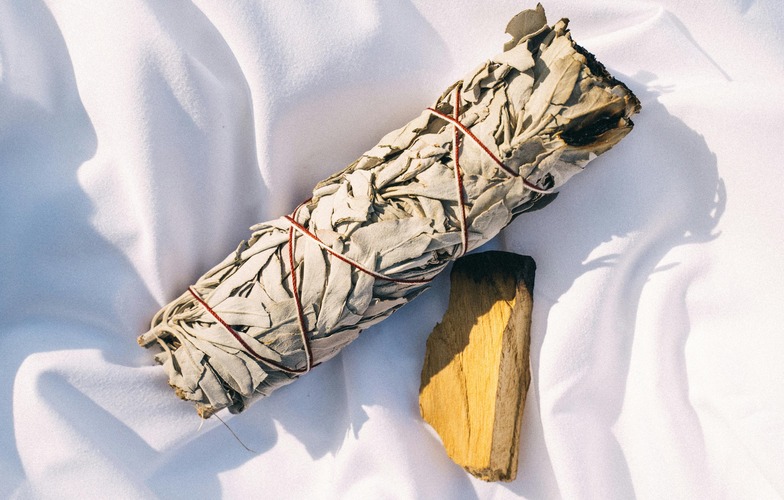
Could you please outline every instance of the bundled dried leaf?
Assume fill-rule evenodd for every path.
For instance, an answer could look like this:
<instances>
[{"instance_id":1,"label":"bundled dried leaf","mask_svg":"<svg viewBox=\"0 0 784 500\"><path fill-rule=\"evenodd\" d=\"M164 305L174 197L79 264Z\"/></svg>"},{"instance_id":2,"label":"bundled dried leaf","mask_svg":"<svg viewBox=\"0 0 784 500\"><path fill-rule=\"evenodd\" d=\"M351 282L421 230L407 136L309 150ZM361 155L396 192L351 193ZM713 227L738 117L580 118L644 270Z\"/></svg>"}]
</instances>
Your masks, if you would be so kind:
<instances>
[{"instance_id":1,"label":"bundled dried leaf","mask_svg":"<svg viewBox=\"0 0 784 500\"><path fill-rule=\"evenodd\" d=\"M589 160L609 149L632 129L631 115L639 110L639 102L626 87L608 74L592 55L572 42L565 19L548 27L542 7L515 15L506 30L513 37L500 54L448 88L432 107L400 129L392 132L350 166L317 185L311 198L287 217L253 226L251 238L155 316L150 330L139 338L141 346L159 345L163 350L157 355L179 397L195 402L199 413L206 418L223 407L238 413L254 400L291 381L337 353L366 328L383 319L421 293L448 262L490 240L518 214L544 205L555 196L552 192L585 166Z\"/></svg>"}]
</instances>

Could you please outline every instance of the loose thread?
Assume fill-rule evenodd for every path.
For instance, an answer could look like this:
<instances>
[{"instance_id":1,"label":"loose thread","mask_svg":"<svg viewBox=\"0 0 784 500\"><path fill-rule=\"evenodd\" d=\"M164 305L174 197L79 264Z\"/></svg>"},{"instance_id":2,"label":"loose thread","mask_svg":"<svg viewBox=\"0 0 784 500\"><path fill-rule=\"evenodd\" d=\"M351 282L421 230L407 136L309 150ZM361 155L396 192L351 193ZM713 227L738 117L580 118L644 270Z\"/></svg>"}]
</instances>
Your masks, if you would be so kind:
<instances>
[{"instance_id":1,"label":"loose thread","mask_svg":"<svg viewBox=\"0 0 784 500\"><path fill-rule=\"evenodd\" d=\"M249 452L256 454L259 453L245 445L239 437L228 425L219 415L215 414L214 415L226 428L233 436L242 447Z\"/></svg>"}]
</instances>

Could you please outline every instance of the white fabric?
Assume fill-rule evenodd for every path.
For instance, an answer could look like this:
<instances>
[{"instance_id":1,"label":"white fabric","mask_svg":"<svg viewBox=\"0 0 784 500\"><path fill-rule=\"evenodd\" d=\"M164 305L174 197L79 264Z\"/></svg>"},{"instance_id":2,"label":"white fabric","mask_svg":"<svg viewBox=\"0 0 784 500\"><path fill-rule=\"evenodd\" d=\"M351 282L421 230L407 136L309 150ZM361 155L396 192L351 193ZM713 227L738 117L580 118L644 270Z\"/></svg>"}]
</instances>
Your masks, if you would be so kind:
<instances>
[{"instance_id":1,"label":"white fabric","mask_svg":"<svg viewBox=\"0 0 784 500\"><path fill-rule=\"evenodd\" d=\"M448 460L437 438L418 415L417 394L426 337L446 309L449 276L442 276L428 293L364 334L338 357L227 422L252 452L246 451L215 418L201 426L192 406L175 398L161 369L135 341L156 310L234 248L251 224L290 212L319 180L338 170L432 102L445 86L503 47L507 19L532 3L426 0L318 2L104 0L99 2L3 0L0 7L0 498L252 497L257 498L775 498L784 496L784 263L784 170L779 159L784 127L784 4L779 0L553 0L545 5L550 22L569 16L574 37L638 94L644 106L631 135L567 184L553 205L515 220L489 247L533 255L538 264L532 337L532 384L523 421L519 479L506 485L477 481Z\"/></svg>"}]
</instances>

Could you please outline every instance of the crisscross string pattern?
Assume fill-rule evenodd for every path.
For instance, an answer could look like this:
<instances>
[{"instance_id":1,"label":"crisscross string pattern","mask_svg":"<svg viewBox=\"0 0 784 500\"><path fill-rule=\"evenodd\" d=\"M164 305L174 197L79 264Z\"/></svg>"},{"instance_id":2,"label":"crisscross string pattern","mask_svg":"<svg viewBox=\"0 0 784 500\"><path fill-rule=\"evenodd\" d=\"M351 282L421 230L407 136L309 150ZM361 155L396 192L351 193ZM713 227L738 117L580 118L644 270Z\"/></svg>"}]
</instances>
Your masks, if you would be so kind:
<instances>
[{"instance_id":1,"label":"crisscross string pattern","mask_svg":"<svg viewBox=\"0 0 784 500\"><path fill-rule=\"evenodd\" d=\"M430 113L443 119L454 126L456 136L458 131L471 139L476 144L505 172L514 177L522 177L519 172L516 172L507 166L472 132L455 117L450 116L433 108L426 108ZM523 177L522 181L526 188L534 192L545 194L550 194L554 190L541 188L535 184L532 183ZM459 85L456 89L457 100L459 106Z\"/></svg>"},{"instance_id":2,"label":"crisscross string pattern","mask_svg":"<svg viewBox=\"0 0 784 500\"><path fill-rule=\"evenodd\" d=\"M360 263L336 251L296 220L297 214L304 203L298 206L291 215L284 216L290 225L288 237L288 257L292 292L297 312L297 317L301 340L306 357L306 362L303 368L293 369L262 356L256 352L252 348L233 327L225 322L191 286L189 291L200 305L207 311L237 340L244 350L259 361L275 369L289 374L300 375L309 372L314 365L313 357L296 275L295 248L295 231L313 241L332 256L371 276L375 279L403 284L423 284L431 281L431 278L419 279L401 279L392 277L367 268ZM461 97L459 84L455 89L454 95L453 116L448 115L433 108L426 108L427 111L453 125L453 158L454 164L456 196L461 235L461 248L458 258L468 251L468 229L466 219L466 207L464 195L463 175L460 167L459 156L461 134L468 137L477 145L505 172L513 177L521 177L521 175L505 165L481 140L459 121ZM553 190L543 189L523 178L522 183L531 191L548 195Z\"/></svg>"}]
</instances>

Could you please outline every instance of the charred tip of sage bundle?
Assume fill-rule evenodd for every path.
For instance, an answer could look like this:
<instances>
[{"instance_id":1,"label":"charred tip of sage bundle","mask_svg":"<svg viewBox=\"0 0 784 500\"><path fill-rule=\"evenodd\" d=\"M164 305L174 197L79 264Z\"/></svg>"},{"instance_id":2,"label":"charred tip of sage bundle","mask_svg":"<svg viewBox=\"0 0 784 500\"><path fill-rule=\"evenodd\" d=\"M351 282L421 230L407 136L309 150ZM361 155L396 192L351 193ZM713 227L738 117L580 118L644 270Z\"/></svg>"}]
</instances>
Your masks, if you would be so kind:
<instances>
[{"instance_id":1,"label":"charred tip of sage bundle","mask_svg":"<svg viewBox=\"0 0 784 500\"><path fill-rule=\"evenodd\" d=\"M634 125L630 117L641 110L640 101L629 88L609 73L604 65L590 52L580 45L573 42L568 28L569 20L565 18L557 22L552 29L548 29L546 18L543 6L539 3L535 9L523 11L509 22L506 32L513 37L504 47L508 51L524 42L532 53L540 52L541 47L547 44L547 39L555 34L567 37L575 52L574 57L583 64L583 71L588 72L613 92L617 92L622 100L610 102L605 106L593 109L585 115L571 122L559 135L566 144L576 148L588 148L592 150L599 146L603 152L610 148L628 133ZM568 106L577 104L582 94L575 92L563 103ZM550 70L543 67L544 72Z\"/></svg>"},{"instance_id":2,"label":"charred tip of sage bundle","mask_svg":"<svg viewBox=\"0 0 784 500\"><path fill-rule=\"evenodd\" d=\"M575 147L593 147L600 146L609 149L631 130L634 124L630 117L639 112L641 108L640 100L628 88L609 73L603 64L598 61L594 55L581 46L575 43L573 46L577 53L585 58L587 68L595 75L605 81L614 88L621 89L624 97L623 101L611 106L595 111L581 120L575 121L572 126L562 132L560 137L569 145Z\"/></svg>"},{"instance_id":3,"label":"charred tip of sage bundle","mask_svg":"<svg viewBox=\"0 0 784 500\"><path fill-rule=\"evenodd\" d=\"M610 75L595 57L573 42L564 19L549 27L542 6L515 15L506 30L512 37L505 50L451 86L433 104L401 129L392 132L348 167L316 185L311 198L290 215L253 226L250 238L153 317L150 330L139 338L140 346L161 348L154 359L163 366L178 397L194 403L204 419L224 408L236 413L338 353L362 331L385 318L424 291L431 280L453 260L490 240L517 216L550 203L561 186L595 157L619 142L633 127L630 117L640 109L639 101L626 86Z\"/></svg>"}]
</instances>

